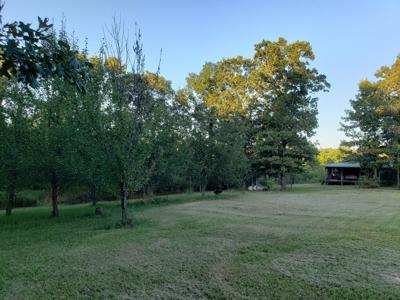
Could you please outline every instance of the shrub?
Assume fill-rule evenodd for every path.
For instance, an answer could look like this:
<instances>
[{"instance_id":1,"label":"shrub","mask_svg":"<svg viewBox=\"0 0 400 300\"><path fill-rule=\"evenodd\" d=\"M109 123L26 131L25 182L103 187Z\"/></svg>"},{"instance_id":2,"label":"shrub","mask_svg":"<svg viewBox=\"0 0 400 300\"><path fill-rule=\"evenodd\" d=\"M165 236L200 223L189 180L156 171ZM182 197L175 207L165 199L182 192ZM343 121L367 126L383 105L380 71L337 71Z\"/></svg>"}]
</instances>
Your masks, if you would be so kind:
<instances>
[{"instance_id":1,"label":"shrub","mask_svg":"<svg viewBox=\"0 0 400 300\"><path fill-rule=\"evenodd\" d=\"M24 191L17 192L14 207L28 207L40 205L43 201L45 197L45 192L40 190L22 190ZM7 204L7 193L5 192L0 192L0 209L5 209L5 208Z\"/></svg>"},{"instance_id":2,"label":"shrub","mask_svg":"<svg viewBox=\"0 0 400 300\"><path fill-rule=\"evenodd\" d=\"M268 177L265 182L265 188L268 190L272 190L275 185L275 179L271 177Z\"/></svg>"},{"instance_id":3,"label":"shrub","mask_svg":"<svg viewBox=\"0 0 400 300\"><path fill-rule=\"evenodd\" d=\"M376 180L368 177L366 176L361 176L358 181L358 186L362 188L378 188L380 186L379 181Z\"/></svg>"},{"instance_id":4,"label":"shrub","mask_svg":"<svg viewBox=\"0 0 400 300\"><path fill-rule=\"evenodd\" d=\"M62 192L59 198L59 202L63 204L76 204L87 203L91 201L88 189L84 186L69 186L68 189ZM97 201L113 201L117 199L119 195L115 193L112 189L102 186L101 189L96 192Z\"/></svg>"},{"instance_id":5,"label":"shrub","mask_svg":"<svg viewBox=\"0 0 400 300\"><path fill-rule=\"evenodd\" d=\"M40 205L43 201L46 195L45 191L41 190L25 190L18 192L16 195L16 202L15 206L18 207L27 207Z\"/></svg>"}]
</instances>

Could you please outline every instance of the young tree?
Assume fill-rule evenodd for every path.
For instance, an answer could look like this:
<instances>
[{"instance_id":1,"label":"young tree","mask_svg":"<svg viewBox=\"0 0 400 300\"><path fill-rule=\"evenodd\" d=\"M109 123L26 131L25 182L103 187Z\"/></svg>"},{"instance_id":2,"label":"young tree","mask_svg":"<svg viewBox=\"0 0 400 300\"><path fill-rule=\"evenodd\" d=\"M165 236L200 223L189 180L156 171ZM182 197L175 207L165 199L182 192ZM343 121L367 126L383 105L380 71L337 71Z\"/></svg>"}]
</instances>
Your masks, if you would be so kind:
<instances>
[{"instance_id":1,"label":"young tree","mask_svg":"<svg viewBox=\"0 0 400 300\"><path fill-rule=\"evenodd\" d=\"M142 159L144 166L144 171L141 175L143 178L144 184L143 189L146 200L152 200L154 191L157 187L161 188L162 183L160 181L177 174L176 162L175 159L180 155L176 152L179 146L180 121L180 117L175 110L174 103L175 94L171 86L171 83L159 74L149 72L145 72L144 76L147 81L149 89L154 100L154 106L152 112L147 118L146 126L143 132L143 136L139 145L141 147L139 159ZM175 185L170 179L169 184Z\"/></svg>"},{"instance_id":2,"label":"young tree","mask_svg":"<svg viewBox=\"0 0 400 300\"><path fill-rule=\"evenodd\" d=\"M44 77L38 82L38 86L35 91L35 107L34 111L35 127L37 134L37 141L35 145L35 151L38 158L36 161L36 167L41 176L42 181L50 183L52 204L52 217L59 217L58 199L61 190L67 183L76 182L80 168L79 164L79 154L77 150L80 148L81 136L79 121L79 117L82 106L82 101L84 93L82 88L75 84L70 84L74 81L65 74L65 76ZM65 29L65 24L62 24L62 29L58 32L52 31L51 36L47 39L44 52L55 53L59 47L60 44L67 45L75 54L76 59L82 62L80 71L89 75L89 64L79 54L76 43L73 39L69 38Z\"/></svg>"},{"instance_id":3,"label":"young tree","mask_svg":"<svg viewBox=\"0 0 400 300\"><path fill-rule=\"evenodd\" d=\"M32 153L33 135L32 100L32 95L30 90L24 85L19 83L15 80L8 80L3 78L0 83L1 87L0 120L0 171L2 179L7 195L6 215L10 215L15 204L16 196L16 192L22 187L27 186L27 182L31 181L33 157Z\"/></svg>"},{"instance_id":4,"label":"young tree","mask_svg":"<svg viewBox=\"0 0 400 300\"><path fill-rule=\"evenodd\" d=\"M109 99L106 109L107 120L107 145L114 176L118 183L120 191L121 209L121 226L128 226L131 222L128 213L128 202L129 192L140 190L144 186L146 179L144 175L145 167L140 145L146 130L153 119L155 103L149 84L144 75L144 57L142 49L140 32L137 32L133 47L133 57L130 56L131 51L123 25L115 21L109 32L111 41L107 44L106 51L107 55L106 62L109 89L107 94ZM127 66L131 62L131 70L127 71Z\"/></svg>"},{"instance_id":5,"label":"young tree","mask_svg":"<svg viewBox=\"0 0 400 300\"><path fill-rule=\"evenodd\" d=\"M107 147L104 142L106 137L105 127L107 118L103 107L107 101L106 88L104 84L106 76L104 64L99 57L92 57L90 60L93 67L90 71L90 75L84 86L86 92L78 98L78 105L72 125L75 131L75 143L77 147L78 156L76 162L78 168L79 178L78 183L84 184L88 189L89 198L94 207L97 202L99 192L105 190L111 180L109 175L110 169L107 163ZM86 59L86 53L82 53L85 57Z\"/></svg>"},{"instance_id":6,"label":"young tree","mask_svg":"<svg viewBox=\"0 0 400 300\"><path fill-rule=\"evenodd\" d=\"M220 162L216 147L216 138L215 131L217 126L215 116L204 104L197 104L191 115L192 119L192 131L189 140L189 145L191 152L191 158L189 170L190 170L190 177L199 187L200 191L204 197L207 186L214 171L217 167L217 164Z\"/></svg>"},{"instance_id":7,"label":"young tree","mask_svg":"<svg viewBox=\"0 0 400 300\"><path fill-rule=\"evenodd\" d=\"M61 79L43 80L41 84L41 89L36 94L36 99L35 126L38 135L38 139L35 145L37 158L36 163L36 168L42 175L43 181L50 183L52 204L52 217L59 217L58 201L59 195L62 188L66 184L73 181L77 176L79 170L77 149L79 149L79 133L75 125L76 119L76 113L79 109L79 103L80 95L78 90Z\"/></svg>"}]
</instances>

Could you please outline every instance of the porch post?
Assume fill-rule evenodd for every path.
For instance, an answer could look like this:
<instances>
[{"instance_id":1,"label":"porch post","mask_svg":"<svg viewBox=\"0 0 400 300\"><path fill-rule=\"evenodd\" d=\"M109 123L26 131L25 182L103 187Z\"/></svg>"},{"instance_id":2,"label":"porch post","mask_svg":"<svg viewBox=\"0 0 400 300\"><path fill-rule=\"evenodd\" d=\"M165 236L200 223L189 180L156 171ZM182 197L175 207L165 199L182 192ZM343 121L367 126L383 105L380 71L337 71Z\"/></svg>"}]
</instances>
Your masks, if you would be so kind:
<instances>
[{"instance_id":1,"label":"porch post","mask_svg":"<svg viewBox=\"0 0 400 300\"><path fill-rule=\"evenodd\" d=\"M326 168L325 184L328 185L330 182L332 170L331 168Z\"/></svg>"},{"instance_id":2,"label":"porch post","mask_svg":"<svg viewBox=\"0 0 400 300\"><path fill-rule=\"evenodd\" d=\"M328 180L329 174L329 169L327 168L325 168L325 175L324 182L326 185Z\"/></svg>"},{"instance_id":3,"label":"porch post","mask_svg":"<svg viewBox=\"0 0 400 300\"><path fill-rule=\"evenodd\" d=\"M341 168L341 185L343 185L343 168Z\"/></svg>"}]
</instances>

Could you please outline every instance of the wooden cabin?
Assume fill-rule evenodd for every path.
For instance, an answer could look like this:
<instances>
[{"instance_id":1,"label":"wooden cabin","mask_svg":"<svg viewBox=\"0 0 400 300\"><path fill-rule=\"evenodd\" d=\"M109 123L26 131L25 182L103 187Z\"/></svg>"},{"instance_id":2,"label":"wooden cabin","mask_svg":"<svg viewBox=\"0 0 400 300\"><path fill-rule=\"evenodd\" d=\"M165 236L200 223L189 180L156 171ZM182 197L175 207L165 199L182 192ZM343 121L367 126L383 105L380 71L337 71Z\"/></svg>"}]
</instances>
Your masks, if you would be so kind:
<instances>
[{"instance_id":1,"label":"wooden cabin","mask_svg":"<svg viewBox=\"0 0 400 300\"><path fill-rule=\"evenodd\" d=\"M348 184L356 184L360 178L360 176L371 175L374 171L370 169L362 168L361 167L359 162L351 161L346 162L342 162L327 164L325 167L326 174L325 179L323 182L325 184L339 184L343 185ZM385 165L380 168L376 170L379 183L382 185L387 186L395 185L397 182L397 170L393 166Z\"/></svg>"},{"instance_id":2,"label":"wooden cabin","mask_svg":"<svg viewBox=\"0 0 400 300\"><path fill-rule=\"evenodd\" d=\"M360 176L365 174L362 169L359 162L354 162L348 161L350 162L341 162L328 164L325 166L326 174L324 184L340 184L342 185L347 184L356 184Z\"/></svg>"}]
</instances>

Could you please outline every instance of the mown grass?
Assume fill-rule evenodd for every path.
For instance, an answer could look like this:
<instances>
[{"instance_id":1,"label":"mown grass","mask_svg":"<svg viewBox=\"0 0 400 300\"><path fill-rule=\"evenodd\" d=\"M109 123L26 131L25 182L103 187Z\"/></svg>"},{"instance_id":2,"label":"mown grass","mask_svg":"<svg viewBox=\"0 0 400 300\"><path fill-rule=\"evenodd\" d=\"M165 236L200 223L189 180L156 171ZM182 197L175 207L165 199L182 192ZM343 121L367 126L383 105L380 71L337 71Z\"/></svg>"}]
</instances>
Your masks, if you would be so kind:
<instances>
[{"instance_id":1,"label":"mown grass","mask_svg":"<svg viewBox=\"0 0 400 300\"><path fill-rule=\"evenodd\" d=\"M400 191L392 189L359 189L352 187L329 187L313 185L296 186L287 192L223 193L220 198L209 194L204 200L198 194L161 197L149 205L133 202L130 207L135 226L129 229L115 229L120 214L118 203L104 201L98 205L105 209L105 217L94 217L94 208L89 205L62 206L60 219L49 219L49 207L16 209L12 217L0 216L0 299L100 298L139 299L330 299L400 299Z\"/></svg>"}]
</instances>

